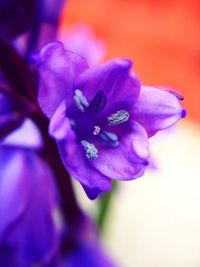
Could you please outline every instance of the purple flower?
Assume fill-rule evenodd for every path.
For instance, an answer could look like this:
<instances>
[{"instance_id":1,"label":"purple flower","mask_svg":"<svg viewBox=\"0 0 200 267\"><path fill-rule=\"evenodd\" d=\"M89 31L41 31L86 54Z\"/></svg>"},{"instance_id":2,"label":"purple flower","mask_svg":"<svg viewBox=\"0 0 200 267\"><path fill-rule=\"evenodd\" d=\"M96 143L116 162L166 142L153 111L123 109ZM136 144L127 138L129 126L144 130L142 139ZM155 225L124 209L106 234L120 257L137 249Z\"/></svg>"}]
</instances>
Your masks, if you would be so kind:
<instances>
[{"instance_id":1,"label":"purple flower","mask_svg":"<svg viewBox=\"0 0 200 267\"><path fill-rule=\"evenodd\" d=\"M75 249L66 257L62 266L63 267L86 267L90 266L101 267L113 267L115 266L105 254L102 249L98 243L88 244L86 243L79 246Z\"/></svg>"},{"instance_id":2,"label":"purple flower","mask_svg":"<svg viewBox=\"0 0 200 267\"><path fill-rule=\"evenodd\" d=\"M47 45L41 51L39 59L40 86L38 100L43 111L50 119L49 133L56 139L64 163L70 174L80 182L91 200L96 197L102 192L109 191L111 187L112 179L121 180L132 180L142 175L148 163L149 154L148 145L148 138L158 131L169 127L185 116L185 112L180 105L179 100L175 95L167 91L148 86L141 86L138 79L130 70L132 65L131 61L124 59L115 59L101 65L90 68L84 60L71 52L65 50L60 42L56 42Z\"/></svg>"},{"instance_id":3,"label":"purple flower","mask_svg":"<svg viewBox=\"0 0 200 267\"><path fill-rule=\"evenodd\" d=\"M55 209L57 207L52 174L47 164L37 155L37 151L41 146L41 139L36 128L30 121L26 121L22 128L9 135L1 142L0 149L0 240L0 261L2 267L30 267L39 263L43 265L48 266L54 258L57 252L59 239L57 227L54 218Z\"/></svg>"},{"instance_id":4,"label":"purple flower","mask_svg":"<svg viewBox=\"0 0 200 267\"><path fill-rule=\"evenodd\" d=\"M102 248L98 233L97 228L93 221L88 217L85 214L77 226L75 240L76 238L76 243L66 254L63 260L62 261L61 267L86 267L90 266L101 267L112 267L116 266Z\"/></svg>"}]
</instances>

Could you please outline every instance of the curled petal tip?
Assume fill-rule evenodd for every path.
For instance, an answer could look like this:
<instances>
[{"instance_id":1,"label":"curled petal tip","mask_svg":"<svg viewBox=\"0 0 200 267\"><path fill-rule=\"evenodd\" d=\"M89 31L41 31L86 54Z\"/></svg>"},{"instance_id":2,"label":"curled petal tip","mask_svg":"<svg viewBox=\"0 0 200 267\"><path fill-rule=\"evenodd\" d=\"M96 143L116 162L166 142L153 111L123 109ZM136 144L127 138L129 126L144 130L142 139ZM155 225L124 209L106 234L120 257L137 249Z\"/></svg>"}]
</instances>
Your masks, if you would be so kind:
<instances>
[{"instance_id":1,"label":"curled petal tip","mask_svg":"<svg viewBox=\"0 0 200 267\"><path fill-rule=\"evenodd\" d=\"M60 42L58 41L54 41L56 42L51 42L47 44L41 49L40 53L43 54L52 52L52 48L54 50L56 48L63 48L63 44Z\"/></svg>"},{"instance_id":2,"label":"curled petal tip","mask_svg":"<svg viewBox=\"0 0 200 267\"><path fill-rule=\"evenodd\" d=\"M148 160L144 160L143 163L144 167L145 166L149 165L149 161Z\"/></svg>"},{"instance_id":3,"label":"curled petal tip","mask_svg":"<svg viewBox=\"0 0 200 267\"><path fill-rule=\"evenodd\" d=\"M181 118L185 118L187 114L186 110L184 109L182 109L181 116Z\"/></svg>"},{"instance_id":4,"label":"curled petal tip","mask_svg":"<svg viewBox=\"0 0 200 267\"><path fill-rule=\"evenodd\" d=\"M179 101L183 101L184 99L184 97L182 95L176 94L176 98L177 97Z\"/></svg>"},{"instance_id":5,"label":"curled petal tip","mask_svg":"<svg viewBox=\"0 0 200 267\"><path fill-rule=\"evenodd\" d=\"M120 62L121 60L121 65L125 66L123 67L129 69L132 67L133 63L131 60L127 59L119 59Z\"/></svg>"},{"instance_id":6,"label":"curled petal tip","mask_svg":"<svg viewBox=\"0 0 200 267\"><path fill-rule=\"evenodd\" d=\"M184 97L180 94L172 90L165 90L167 91L175 96L179 101L183 101L184 99Z\"/></svg>"},{"instance_id":7,"label":"curled petal tip","mask_svg":"<svg viewBox=\"0 0 200 267\"><path fill-rule=\"evenodd\" d=\"M124 58L117 58L119 59L114 59L113 62L117 65L121 67L123 69L130 69L132 67L133 63L131 60Z\"/></svg>"},{"instance_id":8,"label":"curled petal tip","mask_svg":"<svg viewBox=\"0 0 200 267\"><path fill-rule=\"evenodd\" d=\"M84 185L82 185L84 190L85 190L85 191L87 195L90 200L95 200L102 192L97 188L92 188L92 189Z\"/></svg>"}]
</instances>

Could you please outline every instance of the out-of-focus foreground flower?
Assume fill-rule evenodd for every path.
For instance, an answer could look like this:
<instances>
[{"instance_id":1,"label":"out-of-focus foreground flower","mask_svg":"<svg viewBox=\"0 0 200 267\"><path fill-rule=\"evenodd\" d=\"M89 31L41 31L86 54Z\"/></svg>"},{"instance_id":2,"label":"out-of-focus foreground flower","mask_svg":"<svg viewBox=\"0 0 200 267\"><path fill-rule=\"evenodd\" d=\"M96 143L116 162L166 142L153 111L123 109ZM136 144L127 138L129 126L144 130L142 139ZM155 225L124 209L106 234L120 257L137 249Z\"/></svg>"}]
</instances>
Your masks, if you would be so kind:
<instances>
[{"instance_id":1,"label":"out-of-focus foreground flower","mask_svg":"<svg viewBox=\"0 0 200 267\"><path fill-rule=\"evenodd\" d=\"M94 223L85 214L80 214L80 218L73 222L74 225L69 228L62 218L62 214L60 208L60 199L54 182L55 178L48 164L43 160L39 154L44 145L40 134L36 126L29 120L25 120L21 127L14 131L3 139L0 144L0 250L0 262L2 267L31 267L37 264L47 267L58 266L68 267L89 266L99 266L110 267L114 266L104 252L98 239L97 229ZM13 116L12 106L8 98L0 95L0 123L5 116L10 123L9 116ZM68 245L62 256L60 251L62 241Z\"/></svg>"},{"instance_id":2,"label":"out-of-focus foreground flower","mask_svg":"<svg viewBox=\"0 0 200 267\"><path fill-rule=\"evenodd\" d=\"M74 250L64 259L62 267L80 267L78 266L85 267L91 266L100 267L114 267L114 265L105 255L102 250L102 249L98 243L92 242L92 244L82 244Z\"/></svg>"},{"instance_id":3,"label":"out-of-focus foreground flower","mask_svg":"<svg viewBox=\"0 0 200 267\"><path fill-rule=\"evenodd\" d=\"M116 266L110 259L108 255L106 254L101 245L99 239L99 234L96 226L92 220L88 217L84 215L79 222L77 226L76 237L76 243L73 248L68 251L65 255L62 261L61 266L62 267L80 267L78 266L85 267L91 266L100 267L112 267Z\"/></svg>"},{"instance_id":4,"label":"out-of-focus foreground flower","mask_svg":"<svg viewBox=\"0 0 200 267\"><path fill-rule=\"evenodd\" d=\"M41 147L41 139L38 131L31 121L26 121L20 129L7 136L0 144L0 236L0 262L2 267L9 267L13 266L20 267L27 267L37 263L50 264L56 256L59 244L59 235L54 216L54 211L57 207L57 204L52 173L47 164L37 155L38 151ZM5 98L1 98L1 108L7 110L8 106ZM27 138L23 137L27 134Z\"/></svg>"},{"instance_id":5,"label":"out-of-focus foreground flower","mask_svg":"<svg viewBox=\"0 0 200 267\"><path fill-rule=\"evenodd\" d=\"M38 60L40 79L39 95L38 100L43 111L50 119L49 133L56 139L64 163L70 174L80 182L91 200L96 197L102 192L109 191L111 187L112 179L121 180L130 180L138 177L143 174L148 163L149 154L148 145L148 138L160 130L166 129L174 124L181 118L185 117L185 110L181 107L179 98L171 92L148 86L141 86L140 81L130 70L132 65L131 61L123 59L116 59L95 67L89 68L86 62L77 55L65 50L61 43L57 42L46 45L41 51Z\"/></svg>"}]
</instances>

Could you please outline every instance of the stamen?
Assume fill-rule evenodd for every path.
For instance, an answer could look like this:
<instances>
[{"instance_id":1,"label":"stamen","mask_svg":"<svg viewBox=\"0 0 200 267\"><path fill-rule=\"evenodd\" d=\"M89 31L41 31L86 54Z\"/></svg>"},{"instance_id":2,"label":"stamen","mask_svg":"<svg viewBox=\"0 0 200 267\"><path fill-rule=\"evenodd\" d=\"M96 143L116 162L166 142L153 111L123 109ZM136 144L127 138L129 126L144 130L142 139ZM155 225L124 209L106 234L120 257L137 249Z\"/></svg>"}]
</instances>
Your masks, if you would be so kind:
<instances>
[{"instance_id":1,"label":"stamen","mask_svg":"<svg viewBox=\"0 0 200 267\"><path fill-rule=\"evenodd\" d=\"M86 151L86 156L89 160L93 160L97 158L98 156L98 151L94 145L95 144L90 143L85 140L82 140L81 143L85 149Z\"/></svg>"},{"instance_id":2,"label":"stamen","mask_svg":"<svg viewBox=\"0 0 200 267\"><path fill-rule=\"evenodd\" d=\"M117 147L119 145L118 136L115 134L111 132L106 131L102 131L104 132L101 132L99 136L100 136L102 140L103 140L111 146L113 147Z\"/></svg>"},{"instance_id":3,"label":"stamen","mask_svg":"<svg viewBox=\"0 0 200 267\"><path fill-rule=\"evenodd\" d=\"M94 135L98 135L101 129L99 126L94 126L93 136Z\"/></svg>"},{"instance_id":4,"label":"stamen","mask_svg":"<svg viewBox=\"0 0 200 267\"><path fill-rule=\"evenodd\" d=\"M109 126L113 126L118 125L124 122L128 121L129 117L129 113L125 110L120 110L113 114L110 115L112 116L107 117L108 122Z\"/></svg>"},{"instance_id":5,"label":"stamen","mask_svg":"<svg viewBox=\"0 0 200 267\"><path fill-rule=\"evenodd\" d=\"M79 89L76 89L75 91L74 100L78 109L83 112L84 112L85 108L88 108L89 107L89 103L86 98Z\"/></svg>"},{"instance_id":6,"label":"stamen","mask_svg":"<svg viewBox=\"0 0 200 267\"><path fill-rule=\"evenodd\" d=\"M103 91L104 90L99 90L91 101L89 107L89 109L93 111L94 112L98 112L102 111L105 107L107 102L107 99Z\"/></svg>"},{"instance_id":7,"label":"stamen","mask_svg":"<svg viewBox=\"0 0 200 267\"><path fill-rule=\"evenodd\" d=\"M82 106L80 102L80 98L79 97L75 95L74 98L74 100L78 109L83 112L84 112L84 107Z\"/></svg>"}]
</instances>

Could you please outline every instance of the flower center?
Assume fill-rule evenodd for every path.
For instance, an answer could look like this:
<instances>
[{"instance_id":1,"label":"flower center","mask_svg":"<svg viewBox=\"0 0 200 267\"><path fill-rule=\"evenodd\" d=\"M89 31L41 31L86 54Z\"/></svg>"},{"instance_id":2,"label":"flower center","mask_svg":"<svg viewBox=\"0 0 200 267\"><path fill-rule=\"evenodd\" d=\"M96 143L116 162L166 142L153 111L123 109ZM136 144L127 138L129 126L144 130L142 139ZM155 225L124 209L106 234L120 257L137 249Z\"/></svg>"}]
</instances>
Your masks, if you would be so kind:
<instances>
[{"instance_id":1,"label":"flower center","mask_svg":"<svg viewBox=\"0 0 200 267\"><path fill-rule=\"evenodd\" d=\"M74 128L76 132L82 146L84 147L85 151L86 158L90 160L95 160L98 156L98 150L92 142L89 142L89 140L100 141L109 146L110 147L116 147L119 145L119 141L118 137L115 133L108 131L103 130L103 124L105 124L104 119L100 118L100 115L96 115L104 109L107 103L107 98L103 91L104 90L99 90L90 102L87 99L83 94L81 90L77 89L76 88L74 96L74 101L78 110L82 112L78 114L77 119L75 121ZM125 122L129 120L129 112L125 110L120 110L107 117L107 126L105 125L106 129L109 126L116 126ZM98 119L99 123L96 123Z\"/></svg>"},{"instance_id":2,"label":"flower center","mask_svg":"<svg viewBox=\"0 0 200 267\"><path fill-rule=\"evenodd\" d=\"M107 102L107 99L103 91L104 90L99 90L91 101L89 105L89 110L90 110L97 113L98 112L102 111L105 107Z\"/></svg>"}]
</instances>

